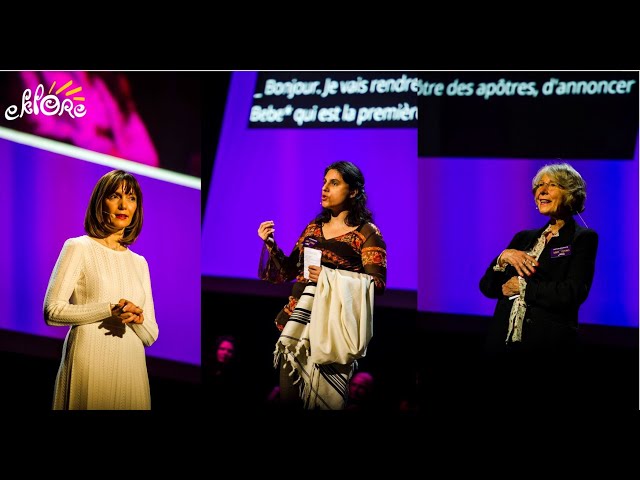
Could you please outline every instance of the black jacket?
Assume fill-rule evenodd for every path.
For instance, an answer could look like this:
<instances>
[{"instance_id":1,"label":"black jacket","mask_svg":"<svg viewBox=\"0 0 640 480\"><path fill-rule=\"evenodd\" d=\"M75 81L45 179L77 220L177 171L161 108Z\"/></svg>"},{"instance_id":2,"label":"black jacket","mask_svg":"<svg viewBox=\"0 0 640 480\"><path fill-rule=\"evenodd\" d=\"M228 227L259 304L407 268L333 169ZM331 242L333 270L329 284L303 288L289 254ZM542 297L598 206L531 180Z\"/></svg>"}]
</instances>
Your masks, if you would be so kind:
<instances>
[{"instance_id":1,"label":"black jacket","mask_svg":"<svg viewBox=\"0 0 640 480\"><path fill-rule=\"evenodd\" d=\"M527 283L525 298L527 309L522 331L522 347L532 350L561 348L574 340L578 324L578 309L587 298L594 275L598 236L594 230L583 228L577 225L574 219L570 218L560 230L558 237L551 238L538 259L539 265L533 275L526 279ZM485 296L499 299L487 335L487 350L496 352L504 349L507 333L510 313L513 301L502 295L501 287L510 278L518 274L510 264L503 273L492 270L497 261L497 256L492 261L480 282L480 289ZM507 248L525 251L531 249L548 224L538 230L527 230L517 233ZM570 245L571 251L569 255L552 258L552 250Z\"/></svg>"}]
</instances>

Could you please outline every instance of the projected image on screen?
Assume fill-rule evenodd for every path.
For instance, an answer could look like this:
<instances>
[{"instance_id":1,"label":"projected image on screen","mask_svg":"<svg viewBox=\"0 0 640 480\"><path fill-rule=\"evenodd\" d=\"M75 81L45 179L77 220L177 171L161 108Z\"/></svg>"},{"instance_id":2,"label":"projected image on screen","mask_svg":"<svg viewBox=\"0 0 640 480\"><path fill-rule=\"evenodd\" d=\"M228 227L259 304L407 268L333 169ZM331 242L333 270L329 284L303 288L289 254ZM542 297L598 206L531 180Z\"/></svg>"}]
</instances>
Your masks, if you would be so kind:
<instances>
[{"instance_id":1,"label":"projected image on screen","mask_svg":"<svg viewBox=\"0 0 640 480\"><path fill-rule=\"evenodd\" d=\"M341 105L357 105L355 96L362 95L366 100L361 107L376 108L407 103L409 111L416 103L409 103L407 91L400 91L401 99L396 98L387 104L381 103L386 94L377 94L373 75L324 72L320 73L266 73L241 72L233 73L208 196L202 232L202 276L258 280L258 266L262 242L256 233L260 223L268 219L275 222L277 243L288 254L292 250L302 230L321 210L321 192L325 166L343 159L355 163L365 175L369 207L374 213L374 222L382 232L387 246L388 266L387 289L415 290L417 286L415 266L416 210L416 128L392 128L393 114L367 110L366 115L374 119L358 126L358 112L353 122L330 122L334 128L317 128L322 121L321 109ZM368 93L340 94L341 81L359 76ZM256 112L268 109L270 104L273 110L290 107L291 113L271 122L256 120ZM378 79L397 79L397 90L412 90L408 74L375 74ZM306 109L305 118L315 109L319 116L299 126L294 118L300 118L301 109ZM308 85L301 91L297 87L302 81L316 84L316 90L307 94ZM378 117L385 120L385 128L370 128ZM333 94L321 98L328 81ZM387 82L382 88L389 91L392 82ZM412 122L404 122L403 127L410 127Z\"/></svg>"},{"instance_id":2,"label":"projected image on screen","mask_svg":"<svg viewBox=\"0 0 640 480\"><path fill-rule=\"evenodd\" d=\"M543 228L548 219L537 210L532 191L532 181L537 171L546 164L566 161L581 174L587 185L585 211L573 217L579 226L596 230L599 240L593 281L588 297L580 309L580 323L638 327L638 100L637 73L604 72L580 73L548 72L524 73L496 72L477 74L466 72L458 75L425 76L423 81L442 85L440 98L434 102L434 93L419 97L420 118L419 135L418 193L419 237L418 254L419 269L438 273L419 277L418 307L420 311L492 316L497 301L484 297L478 285L490 264L507 246L518 231ZM549 90L549 96L544 98L545 80L558 79ZM449 89L456 97L447 97L447 85L457 85ZM495 92L503 78L500 96ZM484 94L478 90L484 84Z\"/></svg>"},{"instance_id":3,"label":"projected image on screen","mask_svg":"<svg viewBox=\"0 0 640 480\"><path fill-rule=\"evenodd\" d=\"M200 81L197 73L150 72L19 71L0 73L0 104L2 111L0 126L10 129L68 143L72 145L119 158L194 176L200 176L200 132L199 115Z\"/></svg>"},{"instance_id":4,"label":"projected image on screen","mask_svg":"<svg viewBox=\"0 0 640 480\"><path fill-rule=\"evenodd\" d=\"M249 126L253 128L279 127L284 128L348 128L367 127L400 128L415 127L417 118L416 93L420 82L419 76L396 72L267 72L259 72L256 82L253 104L249 116Z\"/></svg>"},{"instance_id":5,"label":"projected image on screen","mask_svg":"<svg viewBox=\"0 0 640 480\"><path fill-rule=\"evenodd\" d=\"M420 120L419 153L421 157L549 158L578 159L629 159L633 158L637 126L638 77L636 73L622 72L454 72L456 73L423 74L419 91Z\"/></svg>"}]
</instances>

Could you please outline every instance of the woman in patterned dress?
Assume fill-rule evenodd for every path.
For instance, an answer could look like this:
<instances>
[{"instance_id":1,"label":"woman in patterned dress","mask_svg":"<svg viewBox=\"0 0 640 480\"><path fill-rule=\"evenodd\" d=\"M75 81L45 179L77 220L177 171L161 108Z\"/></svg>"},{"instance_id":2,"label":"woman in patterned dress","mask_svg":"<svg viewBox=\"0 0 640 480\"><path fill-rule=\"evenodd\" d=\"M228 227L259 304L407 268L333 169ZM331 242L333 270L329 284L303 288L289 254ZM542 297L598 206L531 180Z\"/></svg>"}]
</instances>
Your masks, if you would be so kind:
<instances>
[{"instance_id":1,"label":"woman in patterned dress","mask_svg":"<svg viewBox=\"0 0 640 480\"><path fill-rule=\"evenodd\" d=\"M257 233L264 242L259 271L260 278L273 283L282 283L296 279L289 300L275 319L276 326L282 331L308 282L317 282L322 268L326 267L367 274L372 277L376 294L383 294L386 281L386 246L380 231L372 221L372 215L366 205L365 180L359 168L351 162L340 161L326 167L321 195L322 211L303 230L290 255L286 256L274 239L275 226L273 221L261 222ZM297 399L297 388L292 386L287 365L283 363L281 367L281 397L284 401ZM321 250L321 266L308 266L308 280L303 271L304 264L303 255L305 246Z\"/></svg>"}]
</instances>

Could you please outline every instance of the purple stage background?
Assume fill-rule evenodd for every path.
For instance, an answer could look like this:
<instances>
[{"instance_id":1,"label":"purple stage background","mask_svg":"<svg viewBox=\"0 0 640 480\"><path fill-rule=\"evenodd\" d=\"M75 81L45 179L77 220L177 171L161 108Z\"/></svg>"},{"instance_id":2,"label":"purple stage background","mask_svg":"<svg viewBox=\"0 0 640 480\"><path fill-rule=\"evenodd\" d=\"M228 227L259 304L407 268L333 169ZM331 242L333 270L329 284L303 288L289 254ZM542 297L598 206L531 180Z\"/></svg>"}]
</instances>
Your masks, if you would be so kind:
<instances>
[{"instance_id":1,"label":"purple stage background","mask_svg":"<svg viewBox=\"0 0 640 480\"><path fill-rule=\"evenodd\" d=\"M456 158L420 158L418 163L419 181L419 259L418 309L422 311L462 314L492 315L497 301L483 297L479 289L479 282L490 261L504 249L519 230L543 227L547 219L536 211L530 188L532 179L539 168L552 161L545 160ZM639 196L638 191L638 148L637 143L633 160L589 160L569 161L581 174L587 183L586 209L582 216L588 225L600 234L594 281L588 298L580 310L580 322L631 327L638 327ZM584 226L576 215L578 225Z\"/></svg>"},{"instance_id":2,"label":"purple stage background","mask_svg":"<svg viewBox=\"0 0 640 480\"><path fill-rule=\"evenodd\" d=\"M303 229L319 211L324 168L330 163L341 160L352 161L361 168L365 176L370 208L387 244L388 254L388 289L415 290L417 286L416 253L417 224L417 133L417 129L355 129L351 128L329 129L248 129L248 120L257 76L255 72L235 72L232 77L205 213L202 234L202 275L207 276L256 279L262 243L257 234L258 225L265 220L275 220L276 240L288 255Z\"/></svg>"},{"instance_id":3,"label":"purple stage background","mask_svg":"<svg viewBox=\"0 0 640 480\"><path fill-rule=\"evenodd\" d=\"M113 169L0 139L0 203L4 206L5 224L4 234L0 238L0 300L4 306L0 328L38 335L61 338L66 335L68 328L50 327L45 324L42 311L44 295L54 265L66 238L84 235L83 224L85 212L93 188L100 176ZM136 174L144 194L145 219L142 233L131 249L145 257L149 264L157 318L160 330L159 340L147 350L149 355L191 364L200 365L200 258L199 253L200 231L200 191Z\"/></svg>"}]
</instances>

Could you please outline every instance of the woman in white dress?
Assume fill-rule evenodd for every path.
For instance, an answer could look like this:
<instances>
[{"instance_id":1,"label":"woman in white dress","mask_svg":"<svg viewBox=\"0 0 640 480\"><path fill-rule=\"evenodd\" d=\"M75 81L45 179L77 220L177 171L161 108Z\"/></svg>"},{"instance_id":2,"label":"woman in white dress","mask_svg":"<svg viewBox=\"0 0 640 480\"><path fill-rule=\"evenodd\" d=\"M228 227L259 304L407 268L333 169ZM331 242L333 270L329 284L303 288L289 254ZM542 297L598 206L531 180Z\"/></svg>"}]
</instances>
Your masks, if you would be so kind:
<instances>
[{"instance_id":1,"label":"woman in white dress","mask_svg":"<svg viewBox=\"0 0 640 480\"><path fill-rule=\"evenodd\" d=\"M66 240L51 275L44 302L44 314L47 325L69 327L56 380L53 410L143 410L150 409L150 394L144 347L153 344L158 337L148 264L144 258L128 249L141 232L143 221L142 193L138 182L132 175L121 170L114 170L103 176L95 186L85 216L84 227L87 235Z\"/></svg>"}]
</instances>

